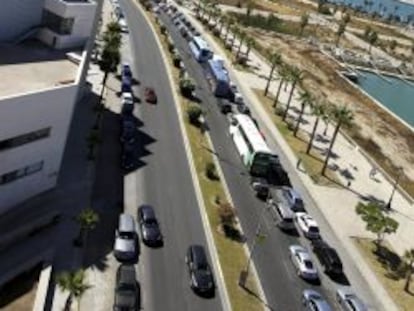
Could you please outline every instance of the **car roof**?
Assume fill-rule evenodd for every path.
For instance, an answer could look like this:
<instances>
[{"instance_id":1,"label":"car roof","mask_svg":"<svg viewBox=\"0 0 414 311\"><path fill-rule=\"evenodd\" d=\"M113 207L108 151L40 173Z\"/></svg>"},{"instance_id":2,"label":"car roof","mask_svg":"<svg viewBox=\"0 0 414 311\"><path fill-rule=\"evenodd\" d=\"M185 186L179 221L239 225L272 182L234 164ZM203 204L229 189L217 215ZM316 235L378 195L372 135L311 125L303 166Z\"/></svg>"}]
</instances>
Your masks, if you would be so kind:
<instances>
[{"instance_id":1,"label":"car roof","mask_svg":"<svg viewBox=\"0 0 414 311\"><path fill-rule=\"evenodd\" d=\"M312 216L306 213L300 213L299 217L303 219L309 227L310 226L318 227L318 225L316 221L312 218ZM298 212L297 214L299 214Z\"/></svg>"},{"instance_id":2,"label":"car roof","mask_svg":"<svg viewBox=\"0 0 414 311\"><path fill-rule=\"evenodd\" d=\"M117 273L118 279L120 283L123 283L134 284L137 282L136 279L136 271L134 265L130 264L121 264L118 268Z\"/></svg>"},{"instance_id":3,"label":"car roof","mask_svg":"<svg viewBox=\"0 0 414 311\"><path fill-rule=\"evenodd\" d=\"M204 247L200 245L191 245L190 248L193 254L195 260L199 263L207 263L207 260L206 255L204 249Z\"/></svg>"},{"instance_id":4,"label":"car roof","mask_svg":"<svg viewBox=\"0 0 414 311\"><path fill-rule=\"evenodd\" d=\"M141 204L140 209L143 215L147 218L155 218L155 212L152 206L150 205L142 205Z\"/></svg>"}]
</instances>

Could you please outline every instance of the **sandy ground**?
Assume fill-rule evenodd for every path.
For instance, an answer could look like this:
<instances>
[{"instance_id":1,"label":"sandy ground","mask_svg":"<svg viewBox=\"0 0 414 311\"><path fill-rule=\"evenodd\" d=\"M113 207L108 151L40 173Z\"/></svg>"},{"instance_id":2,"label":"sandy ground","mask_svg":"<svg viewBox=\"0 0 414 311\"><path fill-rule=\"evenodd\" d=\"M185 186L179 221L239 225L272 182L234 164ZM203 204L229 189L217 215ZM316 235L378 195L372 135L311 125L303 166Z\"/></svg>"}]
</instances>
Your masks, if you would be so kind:
<instances>
[{"instance_id":1,"label":"sandy ground","mask_svg":"<svg viewBox=\"0 0 414 311\"><path fill-rule=\"evenodd\" d=\"M305 72L305 77L304 86L319 98L324 98L336 105L347 104L355 112L355 124L361 135L372 140L380 147L383 154L387 157L391 159L394 164L404 167L404 171L409 178L414 180L414 132L407 128L383 110L375 103L357 90L350 84L339 76L336 72L339 68L338 64L320 52L318 48L311 45L302 40L277 34L270 35L263 31L254 30L250 29L249 32L258 38L262 45L279 51L283 56L284 61L291 64L295 64Z\"/></svg>"}]
</instances>

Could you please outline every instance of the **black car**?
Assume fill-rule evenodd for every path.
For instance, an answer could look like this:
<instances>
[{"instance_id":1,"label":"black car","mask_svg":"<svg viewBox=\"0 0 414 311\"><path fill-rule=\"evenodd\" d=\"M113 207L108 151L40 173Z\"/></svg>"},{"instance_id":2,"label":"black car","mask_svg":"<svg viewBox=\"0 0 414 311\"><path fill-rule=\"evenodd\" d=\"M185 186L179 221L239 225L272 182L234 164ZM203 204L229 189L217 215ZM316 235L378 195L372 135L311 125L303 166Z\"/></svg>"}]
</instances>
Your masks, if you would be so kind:
<instances>
[{"instance_id":1,"label":"black car","mask_svg":"<svg viewBox=\"0 0 414 311\"><path fill-rule=\"evenodd\" d=\"M338 275L342 275L343 269L342 263L337 253L334 248L330 247L326 242L321 239L316 240L312 241L313 252L315 253L319 260L321 264L324 268L326 273L331 274Z\"/></svg>"},{"instance_id":2,"label":"black car","mask_svg":"<svg viewBox=\"0 0 414 311\"><path fill-rule=\"evenodd\" d=\"M220 110L223 114L231 113L232 111L232 106L230 102L228 100L224 99L219 99L217 103Z\"/></svg>"},{"instance_id":3,"label":"black car","mask_svg":"<svg viewBox=\"0 0 414 311\"><path fill-rule=\"evenodd\" d=\"M251 113L249 108L244 104L237 104L237 109L239 112L240 113L250 115Z\"/></svg>"},{"instance_id":4,"label":"black car","mask_svg":"<svg viewBox=\"0 0 414 311\"><path fill-rule=\"evenodd\" d=\"M199 245L191 245L188 249L186 257L186 261L190 277L190 284L193 290L199 294L210 295L214 295L214 284L213 275L206 256L203 246Z\"/></svg>"},{"instance_id":5,"label":"black car","mask_svg":"<svg viewBox=\"0 0 414 311\"><path fill-rule=\"evenodd\" d=\"M138 210L138 219L141 231L141 236L144 243L148 245L162 245L163 241L162 235L159 226L158 221L157 221L153 207L149 205L141 205Z\"/></svg>"},{"instance_id":6,"label":"black car","mask_svg":"<svg viewBox=\"0 0 414 311\"><path fill-rule=\"evenodd\" d=\"M116 282L115 289L113 311L136 311L140 309L140 287L137 281L135 276L136 274L134 266L135 265L123 264L118 267L116 278Z\"/></svg>"}]
</instances>

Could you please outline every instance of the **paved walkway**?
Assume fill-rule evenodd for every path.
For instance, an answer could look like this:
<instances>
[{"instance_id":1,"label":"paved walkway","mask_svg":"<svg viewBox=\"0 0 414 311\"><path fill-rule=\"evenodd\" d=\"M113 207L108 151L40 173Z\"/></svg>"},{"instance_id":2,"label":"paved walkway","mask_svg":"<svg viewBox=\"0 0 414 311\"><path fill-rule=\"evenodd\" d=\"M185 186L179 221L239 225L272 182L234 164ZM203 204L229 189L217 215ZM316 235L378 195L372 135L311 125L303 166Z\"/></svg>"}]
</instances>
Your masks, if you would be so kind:
<instances>
[{"instance_id":1,"label":"paved walkway","mask_svg":"<svg viewBox=\"0 0 414 311\"><path fill-rule=\"evenodd\" d=\"M393 185L379 170L373 179L369 177L373 165L357 146L347 140L343 135L339 133L333 149L338 158L330 160L330 166L337 166L340 173L346 171L353 176L350 189L325 187L315 185L306 173L301 173L300 177L312 196L317 205L347 250L353 257L361 273L372 287L386 310L396 310L395 306L383 289L364 260L357 251L350 238L354 236L375 237L366 231L364 224L360 218L355 212L355 207L362 197L370 197L380 201L387 202L392 191ZM231 79L238 84L242 93L269 129L277 143L282 148L293 165L297 164L297 158L275 127L252 89L256 88L264 90L266 81L262 76L266 77L269 73L271 67L258 54L252 51L250 55L250 61L257 69L255 73L235 70L229 60L225 60L226 66L229 70ZM397 233L385 238L400 255L409 248L414 248L414 242L412 238L414 231L414 205L398 192L396 192L392 202L393 211L390 215L400 223ZM327 149L334 129L334 125L329 125L326 135L324 135L325 125L321 121L316 133L319 138L315 143L315 147L323 152ZM222 56L226 55L221 47L207 32L203 31L199 22L190 16L193 25L198 25L199 29L214 51ZM300 126L303 131L310 133L314 122L314 117L306 110L305 123ZM297 90L293 97L290 116L295 119L300 107ZM283 87L280 101L286 104L290 85L286 92ZM338 174L338 178L346 185L349 180L342 174ZM270 87L272 93L277 89L278 83L274 81ZM184 10L189 16L194 14L188 10Z\"/></svg>"}]
</instances>

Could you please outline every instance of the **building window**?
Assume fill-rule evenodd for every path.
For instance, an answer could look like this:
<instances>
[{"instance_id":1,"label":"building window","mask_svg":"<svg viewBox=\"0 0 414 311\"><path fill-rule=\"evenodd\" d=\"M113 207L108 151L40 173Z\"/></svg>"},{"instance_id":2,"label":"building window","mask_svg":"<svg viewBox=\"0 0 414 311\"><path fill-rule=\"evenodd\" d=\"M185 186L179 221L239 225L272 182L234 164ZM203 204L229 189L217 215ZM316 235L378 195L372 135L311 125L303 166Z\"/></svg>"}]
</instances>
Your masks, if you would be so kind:
<instances>
[{"instance_id":1,"label":"building window","mask_svg":"<svg viewBox=\"0 0 414 311\"><path fill-rule=\"evenodd\" d=\"M44 128L33 132L28 133L18 136L1 141L0 142L0 151L16 147L38 140L49 137L51 128L49 126L48 128Z\"/></svg>"},{"instance_id":2,"label":"building window","mask_svg":"<svg viewBox=\"0 0 414 311\"><path fill-rule=\"evenodd\" d=\"M43 19L43 24L51 30L58 34L63 35L68 35L72 33L72 30L74 22L74 18L64 18L49 11L45 9L43 10L43 14L42 21Z\"/></svg>"},{"instance_id":3,"label":"building window","mask_svg":"<svg viewBox=\"0 0 414 311\"><path fill-rule=\"evenodd\" d=\"M40 161L25 167L12 171L2 175L0 175L0 185L9 183L24 177L27 176L34 174L42 170L44 162L45 161Z\"/></svg>"}]
</instances>

